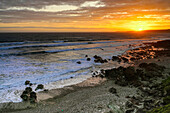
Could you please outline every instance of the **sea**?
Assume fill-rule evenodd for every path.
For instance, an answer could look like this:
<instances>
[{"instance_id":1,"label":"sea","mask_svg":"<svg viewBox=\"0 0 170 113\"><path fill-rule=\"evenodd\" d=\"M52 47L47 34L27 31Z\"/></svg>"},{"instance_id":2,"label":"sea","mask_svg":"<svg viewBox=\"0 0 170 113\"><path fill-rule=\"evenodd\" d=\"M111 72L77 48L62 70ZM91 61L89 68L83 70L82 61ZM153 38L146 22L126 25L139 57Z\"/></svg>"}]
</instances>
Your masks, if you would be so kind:
<instances>
[{"instance_id":1,"label":"sea","mask_svg":"<svg viewBox=\"0 0 170 113\"><path fill-rule=\"evenodd\" d=\"M95 63L93 56L96 55L100 56L105 59L110 59L114 56L125 54L126 51L132 49L143 46L145 46L143 43L156 41L170 39L170 33L161 33L149 32L145 33L137 32L125 32L123 33L0 33L0 103L11 102L20 102L23 100L19 97L23 91L27 86L23 85L27 79L33 83L32 89L36 89L37 84L43 84L45 88L49 90L59 88L70 85L76 84L81 82L92 76L93 73L102 69L118 67L113 60L103 64L99 63ZM86 54L91 60L87 62ZM80 60L81 64L76 63ZM38 90L37 92L42 90Z\"/></svg>"}]
</instances>

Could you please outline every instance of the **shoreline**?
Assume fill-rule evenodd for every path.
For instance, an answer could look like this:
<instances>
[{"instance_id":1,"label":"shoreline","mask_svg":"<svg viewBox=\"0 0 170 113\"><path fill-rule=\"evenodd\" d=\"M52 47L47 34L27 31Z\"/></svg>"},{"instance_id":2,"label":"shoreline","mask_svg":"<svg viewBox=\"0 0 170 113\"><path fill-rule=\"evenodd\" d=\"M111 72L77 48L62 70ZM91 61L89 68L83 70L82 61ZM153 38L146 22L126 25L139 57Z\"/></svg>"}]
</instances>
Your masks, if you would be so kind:
<instances>
[{"instance_id":1,"label":"shoreline","mask_svg":"<svg viewBox=\"0 0 170 113\"><path fill-rule=\"evenodd\" d=\"M49 111L54 112L60 112L63 110L69 113L71 110L75 112L86 111L87 109L89 113L91 109L92 111L93 109L91 108L95 108L96 112L108 112L111 110L126 110L125 105L128 100L126 97L130 95L132 97L141 95L142 92L137 88L133 86L128 86L130 85L123 87L118 85L114 83L116 81L109 80L105 78L97 77L92 77L80 83L62 88L50 90L46 92L40 92L37 94L38 100L40 100L37 104L31 105L29 104L31 103L25 103L26 106L22 106L22 108L20 108L23 103L21 102L22 103L13 104L10 106L11 108L8 108L9 103L4 103L5 107L1 104L0 103L0 108L4 108L7 110L3 110L9 112L13 111L20 112L33 112L34 110L38 112L39 111L40 111L42 107L44 113ZM146 59L135 61L134 60L135 67L144 62L151 63L157 63L160 65L166 66L166 68L170 68L170 64L169 66L170 61L169 57L166 57L162 56L164 57L159 57L151 59ZM116 89L117 93L118 94L113 94L109 92L109 89L113 87L112 86ZM89 95L91 96L86 96L84 94L88 94L90 92L97 92L96 95L90 94ZM98 99L96 103L92 102L99 97L99 101ZM71 105L74 108L70 108L70 102L74 105ZM59 107L57 108L52 104L55 104ZM166 69L166 74L170 74ZM86 101L80 99L87 99L87 104ZM90 101L91 105L87 105ZM66 106L62 107L64 104L69 106ZM72 102L73 100L78 101L76 102ZM78 97L73 97L76 95ZM115 102L117 104L112 104ZM86 107L84 109L83 105L84 106ZM28 106L29 107L31 108L29 110ZM82 97L81 97L79 96L80 94ZM86 97L84 97L81 95L83 95ZM112 100L111 104L110 100ZM106 99L107 101L103 100ZM119 100L119 102L116 101ZM80 103L80 105L77 104ZM94 107L97 106L97 108ZM105 92L100 92L103 91ZM103 99L102 101L100 100ZM80 108L75 108L78 107ZM20 109L15 109L18 108ZM81 108L83 109L78 109Z\"/></svg>"}]
</instances>

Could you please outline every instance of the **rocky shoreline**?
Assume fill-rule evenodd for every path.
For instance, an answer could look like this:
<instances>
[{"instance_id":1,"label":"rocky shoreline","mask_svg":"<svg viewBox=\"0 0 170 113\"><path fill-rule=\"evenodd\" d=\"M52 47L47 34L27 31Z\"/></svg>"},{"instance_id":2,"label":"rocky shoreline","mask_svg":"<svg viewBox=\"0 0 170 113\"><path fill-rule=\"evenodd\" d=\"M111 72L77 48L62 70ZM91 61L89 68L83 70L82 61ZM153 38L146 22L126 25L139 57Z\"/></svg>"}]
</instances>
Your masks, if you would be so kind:
<instances>
[{"instance_id":1,"label":"rocky shoreline","mask_svg":"<svg viewBox=\"0 0 170 113\"><path fill-rule=\"evenodd\" d=\"M113 56L112 59L103 59L99 56L95 55L94 58L95 58L94 62L98 63L106 63L110 60L120 62L128 63L130 65L127 67L121 67L106 70L102 69L99 74L94 72L91 78L79 84L66 87L65 88L42 92L37 95L38 99L40 96L49 97L44 100L37 103L24 102L15 104L13 103L8 103L0 104L0 111L5 112L25 112L23 113L39 112L43 113L50 112L55 112L59 113L63 111L65 113L75 112L77 113L82 112L93 113L91 112L98 113L144 113L149 112L153 113L162 111L160 110L165 110L165 113L170 111L170 97L169 99L170 93L170 79L169 81L170 73L170 40L167 40L154 43L146 43L146 46L131 50L127 51L126 53L121 56ZM91 60L89 57L87 60Z\"/></svg>"}]
</instances>

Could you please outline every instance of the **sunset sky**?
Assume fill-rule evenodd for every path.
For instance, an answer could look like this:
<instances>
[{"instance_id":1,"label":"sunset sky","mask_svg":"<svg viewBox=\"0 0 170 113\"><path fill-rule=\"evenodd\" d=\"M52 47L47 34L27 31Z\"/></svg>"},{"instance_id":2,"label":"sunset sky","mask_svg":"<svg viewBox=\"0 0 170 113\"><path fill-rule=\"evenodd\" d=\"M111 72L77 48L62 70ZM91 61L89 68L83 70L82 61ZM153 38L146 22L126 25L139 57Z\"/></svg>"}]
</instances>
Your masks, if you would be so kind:
<instances>
[{"instance_id":1,"label":"sunset sky","mask_svg":"<svg viewBox=\"0 0 170 113\"><path fill-rule=\"evenodd\" d=\"M0 32L103 32L126 31L132 31L150 30L161 29L170 29L170 0L0 0Z\"/></svg>"}]
</instances>

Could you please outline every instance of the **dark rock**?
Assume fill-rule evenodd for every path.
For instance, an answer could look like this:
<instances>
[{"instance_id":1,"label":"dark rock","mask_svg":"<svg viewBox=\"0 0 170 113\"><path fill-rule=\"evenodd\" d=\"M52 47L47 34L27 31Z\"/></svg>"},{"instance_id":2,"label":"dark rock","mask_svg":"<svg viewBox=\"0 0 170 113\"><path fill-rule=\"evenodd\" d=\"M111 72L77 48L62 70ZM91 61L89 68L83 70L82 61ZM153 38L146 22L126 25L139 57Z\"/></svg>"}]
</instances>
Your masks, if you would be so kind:
<instances>
[{"instance_id":1,"label":"dark rock","mask_svg":"<svg viewBox=\"0 0 170 113\"><path fill-rule=\"evenodd\" d=\"M32 86L34 84L30 83L29 86Z\"/></svg>"},{"instance_id":2,"label":"dark rock","mask_svg":"<svg viewBox=\"0 0 170 113\"><path fill-rule=\"evenodd\" d=\"M24 94L23 94L19 97L21 97L23 101L28 101L29 100L29 96Z\"/></svg>"},{"instance_id":3,"label":"dark rock","mask_svg":"<svg viewBox=\"0 0 170 113\"><path fill-rule=\"evenodd\" d=\"M137 69L136 72L143 82L144 81L146 80L146 75L144 71L145 70L139 69Z\"/></svg>"},{"instance_id":4,"label":"dark rock","mask_svg":"<svg viewBox=\"0 0 170 113\"><path fill-rule=\"evenodd\" d=\"M129 61L127 58L123 57L122 58L122 59L124 62L125 63Z\"/></svg>"},{"instance_id":5,"label":"dark rock","mask_svg":"<svg viewBox=\"0 0 170 113\"><path fill-rule=\"evenodd\" d=\"M105 77L111 79L115 79L116 77L116 80L121 80L119 78L124 76L124 71L123 73L124 67L119 66L121 67L111 69L105 70Z\"/></svg>"},{"instance_id":6,"label":"dark rock","mask_svg":"<svg viewBox=\"0 0 170 113\"><path fill-rule=\"evenodd\" d=\"M33 90L32 89L31 87L26 87L25 90L26 91L29 93Z\"/></svg>"},{"instance_id":7,"label":"dark rock","mask_svg":"<svg viewBox=\"0 0 170 113\"><path fill-rule=\"evenodd\" d=\"M99 57L96 55L93 57L96 59Z\"/></svg>"},{"instance_id":8,"label":"dark rock","mask_svg":"<svg viewBox=\"0 0 170 113\"><path fill-rule=\"evenodd\" d=\"M48 89L44 89L45 92L48 92Z\"/></svg>"},{"instance_id":9,"label":"dark rock","mask_svg":"<svg viewBox=\"0 0 170 113\"><path fill-rule=\"evenodd\" d=\"M102 78L104 78L104 75L102 74L97 75Z\"/></svg>"},{"instance_id":10,"label":"dark rock","mask_svg":"<svg viewBox=\"0 0 170 113\"><path fill-rule=\"evenodd\" d=\"M139 64L140 69L141 68L144 68L148 66L148 64L146 63L143 63Z\"/></svg>"},{"instance_id":11,"label":"dark rock","mask_svg":"<svg viewBox=\"0 0 170 113\"><path fill-rule=\"evenodd\" d=\"M154 102L152 99L146 99L148 100L144 100L144 108L148 110L149 110L154 106L152 106Z\"/></svg>"},{"instance_id":12,"label":"dark rock","mask_svg":"<svg viewBox=\"0 0 170 113\"><path fill-rule=\"evenodd\" d=\"M21 97L23 101L28 101L29 97L28 95L30 94L26 91L23 91L22 95L19 97Z\"/></svg>"},{"instance_id":13,"label":"dark rock","mask_svg":"<svg viewBox=\"0 0 170 113\"><path fill-rule=\"evenodd\" d=\"M128 109L128 111L127 109L125 113L133 113L134 111L134 109Z\"/></svg>"},{"instance_id":14,"label":"dark rock","mask_svg":"<svg viewBox=\"0 0 170 113\"><path fill-rule=\"evenodd\" d=\"M170 104L170 96L166 96L168 97L164 97L163 100L163 104L165 105Z\"/></svg>"},{"instance_id":15,"label":"dark rock","mask_svg":"<svg viewBox=\"0 0 170 113\"><path fill-rule=\"evenodd\" d=\"M128 81L134 81L138 80L138 76L135 71L134 67L130 67L132 66L128 67L124 69L125 79Z\"/></svg>"},{"instance_id":16,"label":"dark rock","mask_svg":"<svg viewBox=\"0 0 170 113\"><path fill-rule=\"evenodd\" d=\"M36 90L45 88L44 87L44 85L40 84L36 87L35 91Z\"/></svg>"},{"instance_id":17,"label":"dark rock","mask_svg":"<svg viewBox=\"0 0 170 113\"><path fill-rule=\"evenodd\" d=\"M125 107L128 108L132 108L133 106L132 102L128 101L125 103Z\"/></svg>"},{"instance_id":18,"label":"dark rock","mask_svg":"<svg viewBox=\"0 0 170 113\"><path fill-rule=\"evenodd\" d=\"M141 108L137 110L136 113L145 113L147 112L143 110L145 109L141 109Z\"/></svg>"},{"instance_id":19,"label":"dark rock","mask_svg":"<svg viewBox=\"0 0 170 113\"><path fill-rule=\"evenodd\" d=\"M135 61L137 59L133 57L129 59L132 61Z\"/></svg>"},{"instance_id":20,"label":"dark rock","mask_svg":"<svg viewBox=\"0 0 170 113\"><path fill-rule=\"evenodd\" d=\"M114 61L118 61L119 59L120 58L116 56L112 56L112 60Z\"/></svg>"},{"instance_id":21,"label":"dark rock","mask_svg":"<svg viewBox=\"0 0 170 113\"><path fill-rule=\"evenodd\" d=\"M29 85L30 83L29 79L28 81L27 79L25 82L25 85Z\"/></svg>"},{"instance_id":22,"label":"dark rock","mask_svg":"<svg viewBox=\"0 0 170 113\"><path fill-rule=\"evenodd\" d=\"M117 56L112 56L112 61L116 61L121 62L121 58Z\"/></svg>"},{"instance_id":23,"label":"dark rock","mask_svg":"<svg viewBox=\"0 0 170 113\"><path fill-rule=\"evenodd\" d=\"M78 60L77 64L81 64L80 60L79 62Z\"/></svg>"},{"instance_id":24,"label":"dark rock","mask_svg":"<svg viewBox=\"0 0 170 113\"><path fill-rule=\"evenodd\" d=\"M109 92L113 94L117 93L117 90L113 87L109 89Z\"/></svg>"},{"instance_id":25,"label":"dark rock","mask_svg":"<svg viewBox=\"0 0 170 113\"><path fill-rule=\"evenodd\" d=\"M35 103L37 98L37 96L35 92L31 92L30 95L30 101L31 103Z\"/></svg>"},{"instance_id":26,"label":"dark rock","mask_svg":"<svg viewBox=\"0 0 170 113\"><path fill-rule=\"evenodd\" d=\"M87 61L90 61L92 59L88 58L87 57Z\"/></svg>"},{"instance_id":27,"label":"dark rock","mask_svg":"<svg viewBox=\"0 0 170 113\"><path fill-rule=\"evenodd\" d=\"M105 58L104 61L106 64L108 62Z\"/></svg>"},{"instance_id":28,"label":"dark rock","mask_svg":"<svg viewBox=\"0 0 170 113\"><path fill-rule=\"evenodd\" d=\"M102 69L99 71L103 74L106 72L104 71L106 70Z\"/></svg>"}]
</instances>

